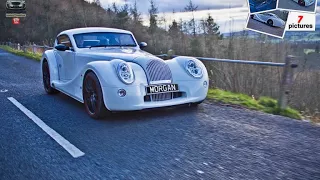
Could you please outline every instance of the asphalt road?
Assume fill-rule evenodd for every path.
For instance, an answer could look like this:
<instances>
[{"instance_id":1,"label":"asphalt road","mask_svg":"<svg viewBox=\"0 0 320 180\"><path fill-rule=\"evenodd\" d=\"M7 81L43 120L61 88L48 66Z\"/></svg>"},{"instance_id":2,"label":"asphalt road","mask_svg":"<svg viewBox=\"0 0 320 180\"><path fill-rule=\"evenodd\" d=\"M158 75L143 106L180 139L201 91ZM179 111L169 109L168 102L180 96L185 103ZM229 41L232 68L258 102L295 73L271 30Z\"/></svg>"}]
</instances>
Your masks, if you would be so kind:
<instances>
[{"instance_id":1,"label":"asphalt road","mask_svg":"<svg viewBox=\"0 0 320 180\"><path fill-rule=\"evenodd\" d=\"M247 25L247 28L259 31L270 34L280 37L282 37L284 33L284 28L274 27L270 26L265 23L250 18Z\"/></svg>"},{"instance_id":2,"label":"asphalt road","mask_svg":"<svg viewBox=\"0 0 320 180\"><path fill-rule=\"evenodd\" d=\"M291 0L279 0L278 8L293 10L305 11L310 12L314 12L315 10L315 3L312 5L307 7L301 6L297 3Z\"/></svg>"},{"instance_id":3,"label":"asphalt road","mask_svg":"<svg viewBox=\"0 0 320 180\"><path fill-rule=\"evenodd\" d=\"M0 105L0 124L1 128L0 145L0 179L8 180L13 179L105 179L193 179L313 179L320 179L320 127L304 122L258 112L231 108L232 107L219 106L206 102L197 108L182 107L171 109L162 109L143 112L133 112L117 114L105 120L98 121L89 118L84 109L83 105L62 94L52 96L46 95L42 87L38 62L15 56L0 50ZM74 158L69 153L6 98L13 97L50 127L83 152L84 156ZM4 88L9 91L2 92Z\"/></svg>"}]
</instances>

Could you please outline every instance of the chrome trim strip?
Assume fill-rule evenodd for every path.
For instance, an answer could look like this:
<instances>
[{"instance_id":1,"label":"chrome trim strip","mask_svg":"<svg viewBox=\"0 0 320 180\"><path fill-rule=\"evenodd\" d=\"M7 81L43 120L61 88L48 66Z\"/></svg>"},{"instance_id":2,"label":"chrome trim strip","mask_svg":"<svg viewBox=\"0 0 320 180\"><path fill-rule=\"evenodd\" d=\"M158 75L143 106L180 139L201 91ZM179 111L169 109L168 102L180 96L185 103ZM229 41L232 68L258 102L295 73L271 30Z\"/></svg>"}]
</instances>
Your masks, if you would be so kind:
<instances>
[{"instance_id":1,"label":"chrome trim strip","mask_svg":"<svg viewBox=\"0 0 320 180\"><path fill-rule=\"evenodd\" d=\"M150 81L150 84L170 84L173 82L170 80L161 80L157 81Z\"/></svg>"}]
</instances>

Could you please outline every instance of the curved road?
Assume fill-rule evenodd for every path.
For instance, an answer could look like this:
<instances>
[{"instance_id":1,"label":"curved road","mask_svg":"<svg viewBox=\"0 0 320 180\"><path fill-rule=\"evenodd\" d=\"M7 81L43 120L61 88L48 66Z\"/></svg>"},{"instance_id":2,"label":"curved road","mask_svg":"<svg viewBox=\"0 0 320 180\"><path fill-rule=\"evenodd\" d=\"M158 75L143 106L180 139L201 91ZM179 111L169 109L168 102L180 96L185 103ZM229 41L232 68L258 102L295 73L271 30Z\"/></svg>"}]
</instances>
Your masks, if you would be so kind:
<instances>
[{"instance_id":1,"label":"curved road","mask_svg":"<svg viewBox=\"0 0 320 180\"><path fill-rule=\"evenodd\" d=\"M116 114L108 119L99 121L90 119L85 112L83 105L62 94L54 96L46 95L42 87L38 62L13 55L0 50L0 91L7 88L8 92L0 93L0 124L1 128L0 145L0 179L140 179L277 179L320 179L320 127L304 122L257 112L219 106L206 102L197 108L182 107L178 108ZM82 157L74 158L63 148L6 98L13 97L36 116L75 146L85 153Z\"/></svg>"},{"instance_id":2,"label":"curved road","mask_svg":"<svg viewBox=\"0 0 320 180\"><path fill-rule=\"evenodd\" d=\"M282 37L284 33L284 28L274 27L267 25L267 24L254 19L252 19L250 18L247 25L247 28L255 30L266 33L274 35L280 37Z\"/></svg>"}]
</instances>

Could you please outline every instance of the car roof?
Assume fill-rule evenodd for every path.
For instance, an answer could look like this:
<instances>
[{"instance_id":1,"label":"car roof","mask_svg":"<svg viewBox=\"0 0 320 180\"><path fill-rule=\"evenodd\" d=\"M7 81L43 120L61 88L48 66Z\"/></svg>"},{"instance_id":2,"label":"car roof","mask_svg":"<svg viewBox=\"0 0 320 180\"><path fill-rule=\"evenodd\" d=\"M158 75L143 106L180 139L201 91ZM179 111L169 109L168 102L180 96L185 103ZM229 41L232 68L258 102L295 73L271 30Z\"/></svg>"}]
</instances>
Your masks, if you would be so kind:
<instances>
[{"instance_id":1,"label":"car roof","mask_svg":"<svg viewBox=\"0 0 320 180\"><path fill-rule=\"evenodd\" d=\"M71 36L75 34L87 33L98 32L111 32L120 33L133 34L129 31L128 31L120 29L113 28L97 27L88 27L84 28L78 28L66 30L58 34L60 35L57 36L64 34L70 35Z\"/></svg>"}]
</instances>

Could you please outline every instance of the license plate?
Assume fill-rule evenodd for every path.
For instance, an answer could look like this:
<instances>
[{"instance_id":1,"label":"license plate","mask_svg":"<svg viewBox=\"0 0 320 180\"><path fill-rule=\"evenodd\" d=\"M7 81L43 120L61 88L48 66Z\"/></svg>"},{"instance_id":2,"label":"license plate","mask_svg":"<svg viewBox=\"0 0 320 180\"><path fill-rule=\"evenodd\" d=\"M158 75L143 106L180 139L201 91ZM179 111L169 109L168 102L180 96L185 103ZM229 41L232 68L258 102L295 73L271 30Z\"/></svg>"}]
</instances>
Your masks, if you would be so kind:
<instances>
[{"instance_id":1,"label":"license plate","mask_svg":"<svg viewBox=\"0 0 320 180\"><path fill-rule=\"evenodd\" d=\"M166 93L171 92L175 92L179 91L179 89L178 84L164 84L162 85L153 85L149 86L146 88L147 94L147 95L154 94Z\"/></svg>"}]
</instances>

